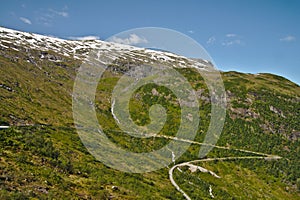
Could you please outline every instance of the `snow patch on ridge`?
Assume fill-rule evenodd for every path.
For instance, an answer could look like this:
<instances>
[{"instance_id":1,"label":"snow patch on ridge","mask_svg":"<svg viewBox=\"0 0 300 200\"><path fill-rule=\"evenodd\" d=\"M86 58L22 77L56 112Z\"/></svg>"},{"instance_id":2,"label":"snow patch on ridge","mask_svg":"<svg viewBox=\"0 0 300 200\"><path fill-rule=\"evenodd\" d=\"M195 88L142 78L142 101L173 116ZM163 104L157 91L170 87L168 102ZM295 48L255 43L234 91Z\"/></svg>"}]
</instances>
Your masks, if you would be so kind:
<instances>
[{"instance_id":1,"label":"snow patch on ridge","mask_svg":"<svg viewBox=\"0 0 300 200\"><path fill-rule=\"evenodd\" d=\"M44 51L53 51L67 57L72 57L73 59L86 60L89 56L90 50L95 50L99 52L98 60L101 56L101 52L108 57L110 54L119 56L120 59L138 61L138 62L153 64L153 61L164 63L168 63L169 66L176 67L185 68L190 66L199 69L205 70L206 66L209 65L209 61L203 60L200 62L194 61L185 57L174 54L170 52L159 51L115 43L98 40L69 40L57 38L55 37L23 32L2 27L0 27L0 48L11 49L17 51L19 47L27 49L32 49Z\"/></svg>"}]
</instances>

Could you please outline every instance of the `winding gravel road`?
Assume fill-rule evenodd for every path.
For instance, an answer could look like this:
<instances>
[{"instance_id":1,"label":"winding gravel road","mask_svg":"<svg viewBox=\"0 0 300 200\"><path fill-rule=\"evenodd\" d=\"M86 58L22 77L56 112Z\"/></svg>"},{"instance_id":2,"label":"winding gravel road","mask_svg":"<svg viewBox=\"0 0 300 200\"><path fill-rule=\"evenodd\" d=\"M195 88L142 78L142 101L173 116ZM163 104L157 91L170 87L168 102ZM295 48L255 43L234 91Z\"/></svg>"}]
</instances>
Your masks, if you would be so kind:
<instances>
[{"instance_id":1,"label":"winding gravel road","mask_svg":"<svg viewBox=\"0 0 300 200\"><path fill-rule=\"evenodd\" d=\"M232 150L249 153L255 154L258 156L248 156L232 157L212 158L208 158L189 161L177 164L170 168L169 173L169 178L172 184L187 200L191 200L191 198L184 191L176 182L173 177L174 168L175 169L179 167L186 166L190 167L190 170L193 171L199 170L202 172L210 173L212 175L217 178L221 178L213 172L211 171L196 165L193 164L201 162L218 161L234 160L239 159L257 159L274 160L281 159L281 157L276 155L267 154L259 152L257 152L241 149L237 149L226 147L208 144L182 139L175 137L160 135L155 136L155 137L171 139L175 140L189 143L194 144L212 146L215 148L230 150Z\"/></svg>"}]
</instances>

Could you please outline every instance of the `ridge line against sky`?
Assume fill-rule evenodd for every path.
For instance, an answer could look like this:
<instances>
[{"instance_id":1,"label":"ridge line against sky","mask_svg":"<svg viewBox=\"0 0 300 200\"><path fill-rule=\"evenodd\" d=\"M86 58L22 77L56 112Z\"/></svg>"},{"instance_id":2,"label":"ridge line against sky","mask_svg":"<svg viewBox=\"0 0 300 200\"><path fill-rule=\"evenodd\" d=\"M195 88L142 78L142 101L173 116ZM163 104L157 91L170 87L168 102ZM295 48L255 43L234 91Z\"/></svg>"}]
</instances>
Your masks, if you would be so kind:
<instances>
[{"instance_id":1,"label":"ridge line against sky","mask_svg":"<svg viewBox=\"0 0 300 200\"><path fill-rule=\"evenodd\" d=\"M128 1L115 0L107 1L72 1L68 0L54 1L35 1L25 0L21 2L12 0L2 3L0 10L0 26L23 31L69 39L99 39L103 40L115 34L129 29L143 27L160 27L172 29L186 34L201 44L208 52L214 60L220 70L225 71L237 71L249 73L260 73L264 72L277 74L285 77L300 85L300 11L300 1L294 0L257 0L241 1L237 0L173 1L169 0L161 1L132 0ZM138 42L145 42L147 38L137 35L126 39L126 44L134 45Z\"/></svg>"}]
</instances>

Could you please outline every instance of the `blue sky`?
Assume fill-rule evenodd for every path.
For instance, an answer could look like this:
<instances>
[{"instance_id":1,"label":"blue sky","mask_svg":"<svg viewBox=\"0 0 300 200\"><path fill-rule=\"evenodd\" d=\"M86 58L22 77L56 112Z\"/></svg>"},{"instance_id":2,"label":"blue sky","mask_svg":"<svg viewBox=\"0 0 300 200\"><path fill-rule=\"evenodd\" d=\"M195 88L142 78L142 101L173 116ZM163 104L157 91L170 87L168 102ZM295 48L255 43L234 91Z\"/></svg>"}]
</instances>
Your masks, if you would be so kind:
<instances>
[{"instance_id":1,"label":"blue sky","mask_svg":"<svg viewBox=\"0 0 300 200\"><path fill-rule=\"evenodd\" d=\"M300 84L300 1L296 0L215 0L199 1L149 0L133 0L81 1L69 1L65 0L57 1L17 1L11 0L1 2L0 13L0 25L9 28L64 38L88 36L96 36L103 40L119 32L134 28L145 27L160 27L172 29L188 35L201 44L209 53L216 63L218 68L224 71L233 70L252 73L266 72L278 74Z\"/></svg>"}]
</instances>

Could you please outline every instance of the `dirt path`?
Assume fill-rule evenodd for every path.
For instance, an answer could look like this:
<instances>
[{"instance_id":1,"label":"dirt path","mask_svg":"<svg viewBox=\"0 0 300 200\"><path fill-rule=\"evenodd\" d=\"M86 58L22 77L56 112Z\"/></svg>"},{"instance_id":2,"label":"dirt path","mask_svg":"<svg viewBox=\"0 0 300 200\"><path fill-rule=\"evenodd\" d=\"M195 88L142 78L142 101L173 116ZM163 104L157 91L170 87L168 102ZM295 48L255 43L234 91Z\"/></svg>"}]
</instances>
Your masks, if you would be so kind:
<instances>
[{"instance_id":1,"label":"dirt path","mask_svg":"<svg viewBox=\"0 0 300 200\"><path fill-rule=\"evenodd\" d=\"M282 157L275 155L268 154L259 152L249 151L251 150L238 149L227 147L198 142L185 139L183 139L171 136L161 135L155 135L154 138L161 138L170 139L187 143L200 145L209 146L220 149L231 150L248 153L255 154L258 156L231 157L211 158L209 158L193 160L181 163L175 165L175 156L173 152L172 153L172 161L174 162L174 166L172 166L169 170L169 178L172 184L187 200L191 200L191 199L179 186L176 182L173 177L173 172L177 167L180 171L182 171L178 168L183 166L188 166L191 171L194 172L198 170L205 173L209 173L213 176L217 178L222 178L218 176L218 175L211 171L199 166L195 165L195 163L203 162L218 161L234 160L239 159L258 159L273 160L277 160L282 158ZM210 187L210 196L212 196L213 198L212 192ZM45 125L33 125L35 126L41 126L43 127ZM10 128L8 127L3 127L1 126L0 128Z\"/></svg>"},{"instance_id":2,"label":"dirt path","mask_svg":"<svg viewBox=\"0 0 300 200\"><path fill-rule=\"evenodd\" d=\"M217 178L222 178L218 176L218 175L211 171L196 165L194 164L200 162L219 161L233 160L240 159L257 159L274 160L281 159L281 157L276 155L267 154L259 152L257 152L241 149L236 149L232 148L213 145L182 139L174 137L159 135L161 136L155 136L157 137L171 139L175 140L189 143L193 144L204 145L212 146L215 148L230 150L233 150L243 152L250 153L258 155L259 156L250 156L232 157L212 158L208 158L189 161L177 164L170 168L169 173L169 178L172 184L187 200L191 200L191 198L185 193L183 189L181 189L174 179L173 177L173 173L175 169L183 166L188 166L191 171L194 172L198 170L205 173L209 173L213 176ZM211 190L210 193L211 195Z\"/></svg>"}]
</instances>

